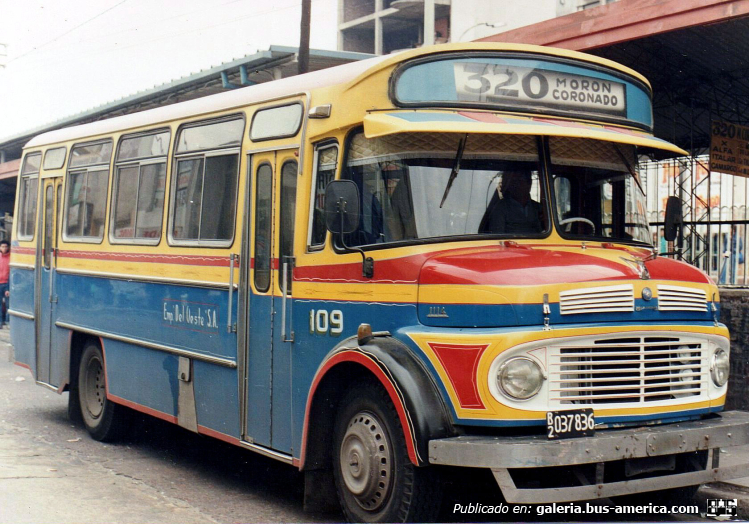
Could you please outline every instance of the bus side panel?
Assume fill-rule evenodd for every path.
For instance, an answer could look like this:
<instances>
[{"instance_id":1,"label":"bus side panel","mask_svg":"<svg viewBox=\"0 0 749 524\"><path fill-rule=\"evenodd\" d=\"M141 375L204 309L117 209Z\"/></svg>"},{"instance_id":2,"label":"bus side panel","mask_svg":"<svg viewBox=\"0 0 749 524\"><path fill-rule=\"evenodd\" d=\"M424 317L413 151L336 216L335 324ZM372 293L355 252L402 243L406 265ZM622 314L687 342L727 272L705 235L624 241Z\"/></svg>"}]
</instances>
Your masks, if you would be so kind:
<instances>
[{"instance_id":1,"label":"bus side panel","mask_svg":"<svg viewBox=\"0 0 749 524\"><path fill-rule=\"evenodd\" d=\"M228 304L228 290L212 289L157 283L130 281L66 274L58 274L59 294L59 321L121 336L128 337L187 350L203 355L236 361L236 334L226 332L226 319Z\"/></svg>"},{"instance_id":2,"label":"bus side panel","mask_svg":"<svg viewBox=\"0 0 749 524\"><path fill-rule=\"evenodd\" d=\"M405 326L418 324L416 306L411 303L374 304L367 302L339 301L294 300L294 330L297 338L293 355L293 391L295 397L292 404L294 456L298 457L301 446L307 397L316 373L324 357L345 338L356 335L358 326L362 323L369 323L374 331L389 331L395 335ZM332 312L341 312L343 331L337 335L330 329L330 321L328 321L328 330L319 330L318 327L325 327L325 322L320 326L310 320L312 311L316 318L320 310L327 311L330 319Z\"/></svg>"},{"instance_id":3,"label":"bus side panel","mask_svg":"<svg viewBox=\"0 0 749 524\"><path fill-rule=\"evenodd\" d=\"M207 357L223 358L228 365L236 362L236 334L227 332L228 290L137 281L131 281L58 273L59 307L58 322L102 333L106 364L109 392L118 401L164 419L176 422L179 393L178 371L179 357L175 354L125 341L109 339L106 334L157 344ZM239 434L236 369L215 364L207 364L193 358L193 380L203 386L195 390L195 401L203 414L197 418L199 425L235 436ZM56 346L54 360L64 363L67 356Z\"/></svg>"},{"instance_id":4,"label":"bus side panel","mask_svg":"<svg viewBox=\"0 0 749 524\"><path fill-rule=\"evenodd\" d=\"M199 426L239 439L240 435L240 425L237 380L237 370L205 362L195 361L193 365L194 382L197 418Z\"/></svg>"},{"instance_id":5,"label":"bus side panel","mask_svg":"<svg viewBox=\"0 0 749 524\"><path fill-rule=\"evenodd\" d=\"M104 339L104 354L107 376L108 394L138 405L132 407L146 407L150 413L164 419L176 422L179 393L178 372L178 357L170 354L116 341Z\"/></svg>"},{"instance_id":6,"label":"bus side panel","mask_svg":"<svg viewBox=\"0 0 749 524\"><path fill-rule=\"evenodd\" d=\"M34 320L25 319L17 316L11 316L12 329L10 333L11 337L11 342L14 347L16 361L29 367L36 377L36 357ZM34 269L11 268L10 275L10 287L12 291L11 310L34 316Z\"/></svg>"}]
</instances>

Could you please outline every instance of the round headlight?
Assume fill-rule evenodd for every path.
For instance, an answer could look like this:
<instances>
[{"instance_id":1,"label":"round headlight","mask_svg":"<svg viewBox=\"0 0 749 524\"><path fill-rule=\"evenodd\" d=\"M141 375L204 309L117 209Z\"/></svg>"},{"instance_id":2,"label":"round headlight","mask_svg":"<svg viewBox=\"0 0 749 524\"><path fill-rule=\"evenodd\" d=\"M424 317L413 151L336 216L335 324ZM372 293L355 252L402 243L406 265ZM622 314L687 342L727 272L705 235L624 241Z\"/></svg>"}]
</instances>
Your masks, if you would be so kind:
<instances>
[{"instance_id":1,"label":"round headlight","mask_svg":"<svg viewBox=\"0 0 749 524\"><path fill-rule=\"evenodd\" d=\"M716 386L721 387L725 385L728 380L729 374L729 355L722 349L718 349L713 355L711 360L710 369L712 379Z\"/></svg>"},{"instance_id":2,"label":"round headlight","mask_svg":"<svg viewBox=\"0 0 749 524\"><path fill-rule=\"evenodd\" d=\"M506 395L514 399L525 400L537 394L541 388L544 379L543 374L539 366L531 359L524 357L517 357L504 362L498 369L496 378L499 389Z\"/></svg>"}]
</instances>

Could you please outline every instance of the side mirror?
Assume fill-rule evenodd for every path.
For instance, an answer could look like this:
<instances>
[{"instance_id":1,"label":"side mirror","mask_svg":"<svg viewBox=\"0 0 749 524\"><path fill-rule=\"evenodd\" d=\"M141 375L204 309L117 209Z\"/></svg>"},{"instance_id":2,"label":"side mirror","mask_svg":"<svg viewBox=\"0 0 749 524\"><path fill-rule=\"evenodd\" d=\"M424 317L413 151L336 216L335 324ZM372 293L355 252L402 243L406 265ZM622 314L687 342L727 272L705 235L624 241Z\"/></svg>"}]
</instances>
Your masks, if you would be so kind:
<instances>
[{"instance_id":1,"label":"side mirror","mask_svg":"<svg viewBox=\"0 0 749 524\"><path fill-rule=\"evenodd\" d=\"M357 230L359 226L359 193L357 185L353 181L347 180L333 180L326 186L325 195L325 204L324 208L326 229L335 234L342 234L351 233Z\"/></svg>"},{"instance_id":2,"label":"side mirror","mask_svg":"<svg viewBox=\"0 0 749 524\"><path fill-rule=\"evenodd\" d=\"M672 242L679 236L683 221L682 210L682 202L677 196L670 196L667 200L665 215L664 237L667 241Z\"/></svg>"}]
</instances>

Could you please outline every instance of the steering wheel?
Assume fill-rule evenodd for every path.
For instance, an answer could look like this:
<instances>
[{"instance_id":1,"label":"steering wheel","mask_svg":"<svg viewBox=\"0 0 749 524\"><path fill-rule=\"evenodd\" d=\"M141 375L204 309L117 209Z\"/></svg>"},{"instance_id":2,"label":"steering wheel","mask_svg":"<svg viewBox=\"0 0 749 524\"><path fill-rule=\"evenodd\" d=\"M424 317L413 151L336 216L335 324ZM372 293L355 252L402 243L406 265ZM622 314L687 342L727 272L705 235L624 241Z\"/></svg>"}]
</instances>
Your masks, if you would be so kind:
<instances>
[{"instance_id":1,"label":"steering wheel","mask_svg":"<svg viewBox=\"0 0 749 524\"><path fill-rule=\"evenodd\" d=\"M586 218L582 217L569 217L558 222L560 226L568 224L574 222L583 222L591 226L593 234L595 235L595 224L590 220Z\"/></svg>"}]
</instances>

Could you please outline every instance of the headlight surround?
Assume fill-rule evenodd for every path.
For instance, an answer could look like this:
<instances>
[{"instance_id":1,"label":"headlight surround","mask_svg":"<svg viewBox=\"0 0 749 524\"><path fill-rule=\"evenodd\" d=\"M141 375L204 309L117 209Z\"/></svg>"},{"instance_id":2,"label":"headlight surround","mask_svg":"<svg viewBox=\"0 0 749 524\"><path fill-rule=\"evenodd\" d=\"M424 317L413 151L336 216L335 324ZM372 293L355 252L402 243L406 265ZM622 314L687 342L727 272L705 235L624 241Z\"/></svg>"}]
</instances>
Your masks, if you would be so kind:
<instances>
[{"instance_id":1,"label":"headlight surround","mask_svg":"<svg viewBox=\"0 0 749 524\"><path fill-rule=\"evenodd\" d=\"M710 364L710 371L712 380L717 387L722 387L727 383L729 375L730 368L729 355L724 349L717 349L712 356Z\"/></svg>"},{"instance_id":2,"label":"headlight surround","mask_svg":"<svg viewBox=\"0 0 749 524\"><path fill-rule=\"evenodd\" d=\"M540 390L543 384L544 376L542 371L538 364L528 357L516 357L508 360L502 364L497 371L496 378L496 382L498 387L501 392L510 398L518 400L526 400L537 394Z\"/></svg>"}]
</instances>

